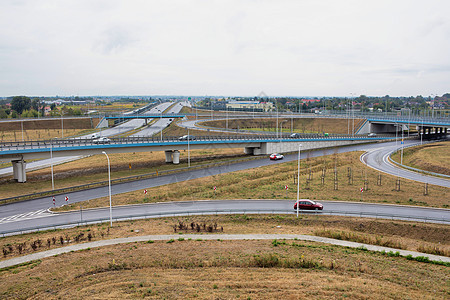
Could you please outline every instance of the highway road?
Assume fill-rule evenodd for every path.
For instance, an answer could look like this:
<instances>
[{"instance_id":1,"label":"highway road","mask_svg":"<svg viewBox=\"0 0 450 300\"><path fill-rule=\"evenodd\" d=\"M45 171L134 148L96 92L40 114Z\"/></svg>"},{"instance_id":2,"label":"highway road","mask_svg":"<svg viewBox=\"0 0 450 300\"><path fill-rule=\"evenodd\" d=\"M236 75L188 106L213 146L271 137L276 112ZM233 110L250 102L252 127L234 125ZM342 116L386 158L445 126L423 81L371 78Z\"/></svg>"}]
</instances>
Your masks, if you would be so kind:
<instances>
[{"instance_id":1,"label":"highway road","mask_svg":"<svg viewBox=\"0 0 450 300\"><path fill-rule=\"evenodd\" d=\"M296 212L293 208L294 200L218 200L214 201L192 201L157 203L114 207L112 212L113 220L117 220L169 216L184 216L188 215L244 213L283 214L295 214ZM414 220L450 224L450 210L430 208L360 203L327 201L321 201L324 206L324 210L319 212L301 211L300 214L321 214L370 217L406 220ZM46 213L33 218L5 221L0 223L0 234L17 233L23 231L33 230L37 228L41 229L98 222L103 220L109 220L109 208L82 210L64 213L52 214Z\"/></svg>"},{"instance_id":2,"label":"highway road","mask_svg":"<svg viewBox=\"0 0 450 300\"><path fill-rule=\"evenodd\" d=\"M108 137L124 133L131 130L137 129L145 124L145 119L133 119L129 121L118 125L112 128L104 129L99 132L100 136L104 136ZM26 170L29 171L50 167L52 163L50 158L48 159L44 159L27 163ZM64 157L53 157L53 165L57 165L63 163L76 160L84 157L82 156L68 156ZM167 109L167 108L174 103L169 102L165 102L152 108L147 112L152 113L156 113L160 110L163 111ZM12 167L0 168L0 177L13 175L13 171ZM90 138L92 134L76 137L81 139Z\"/></svg>"},{"instance_id":3,"label":"highway road","mask_svg":"<svg viewBox=\"0 0 450 300\"><path fill-rule=\"evenodd\" d=\"M424 175L419 173L400 168L388 161L389 154L401 148L400 142L396 143L394 142L392 143L386 143L381 147L369 151L361 157L361 161L365 163L370 167L380 171L386 173L403 178L429 184L450 188L450 180L433 176ZM417 140L405 140L404 148L412 145L419 144Z\"/></svg>"},{"instance_id":4,"label":"highway road","mask_svg":"<svg viewBox=\"0 0 450 300\"><path fill-rule=\"evenodd\" d=\"M3 205L0 214L0 232L15 230L33 225L46 226L47 222L53 226L62 222L76 222L73 220L81 220L81 212L58 214L54 215L45 211L52 206L51 198L47 197L28 201ZM285 160L271 161L266 158L228 165L184 172L127 183L112 185L112 195L121 193L149 188L182 181L263 166L297 160L297 154L285 155ZM394 215L398 218L407 218L419 219L423 218L438 219L446 223L450 222L450 210L400 206L353 203L341 203L326 201L323 213L348 214L357 214L369 216L380 216L384 214ZM89 190L75 192L56 196L57 206L65 204L64 197L68 196L71 203L78 202L108 196L108 187L101 187ZM282 202L276 200L275 204L271 200L263 203L273 203L270 207L259 205L253 205L248 202L235 206L221 207L219 202L212 202L217 208L232 210L244 209L250 211L255 210L291 211L292 201ZM346 152L358 150L371 151L375 153L381 148L390 148L395 147L395 141L390 143L361 145L339 148L337 152ZM120 207L113 207L113 216L119 218L136 214L148 213L147 205L135 205L131 210ZM188 211L187 205L192 214L195 210L205 212L212 207L194 204L197 202L184 202L182 203L167 203L161 204L163 208L184 206L184 212ZM105 216L105 210L97 209L83 212L83 220L94 220L107 218L109 214ZM310 151L310 157L325 155L324 150ZM234 205L238 202L230 202Z\"/></svg>"},{"instance_id":5,"label":"highway road","mask_svg":"<svg viewBox=\"0 0 450 300\"><path fill-rule=\"evenodd\" d=\"M166 118L162 118L157 120L156 121L156 122L134 134L130 135L132 137L147 137L152 136L158 133L159 133L172 123L175 120ZM176 114L180 112L183 107L183 106L187 106L190 104L186 102L177 102L174 106L169 109L166 113L172 113ZM155 113L158 111L153 111L151 112Z\"/></svg>"}]
</instances>

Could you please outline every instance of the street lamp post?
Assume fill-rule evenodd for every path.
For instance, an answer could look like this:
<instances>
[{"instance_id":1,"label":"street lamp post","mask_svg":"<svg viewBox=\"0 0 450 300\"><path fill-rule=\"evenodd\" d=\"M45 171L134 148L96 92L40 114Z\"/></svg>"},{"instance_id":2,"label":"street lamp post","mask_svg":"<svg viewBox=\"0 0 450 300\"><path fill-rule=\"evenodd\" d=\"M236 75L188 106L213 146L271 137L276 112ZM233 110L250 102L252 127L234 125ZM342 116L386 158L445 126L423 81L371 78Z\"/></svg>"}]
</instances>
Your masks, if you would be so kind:
<instances>
[{"instance_id":1,"label":"street lamp post","mask_svg":"<svg viewBox=\"0 0 450 300\"><path fill-rule=\"evenodd\" d=\"M63 126L63 112L61 107L61 119L62 133L62 138L64 138L64 136L63 129L64 131Z\"/></svg>"},{"instance_id":2,"label":"street lamp post","mask_svg":"<svg viewBox=\"0 0 450 300\"><path fill-rule=\"evenodd\" d=\"M112 227L112 209L111 192L111 186L110 169L110 162L109 157L105 151L102 151L102 153L106 156L108 164L108 173L109 191L109 195L110 213L110 227Z\"/></svg>"},{"instance_id":3,"label":"street lamp post","mask_svg":"<svg viewBox=\"0 0 450 300\"><path fill-rule=\"evenodd\" d=\"M296 208L297 216L298 219L299 211L299 197L300 183L299 185L300 179L300 168L301 150L302 144L299 144L298 162L298 166L297 183L297 204Z\"/></svg>"},{"instance_id":4,"label":"street lamp post","mask_svg":"<svg viewBox=\"0 0 450 300\"><path fill-rule=\"evenodd\" d=\"M188 167L190 167L190 142L189 127L188 129L188 136L187 140L188 150Z\"/></svg>"},{"instance_id":5,"label":"street lamp post","mask_svg":"<svg viewBox=\"0 0 450 300\"><path fill-rule=\"evenodd\" d=\"M50 150L51 166L51 174L52 188L52 192L54 189L54 184L53 167L53 152L52 148L53 140L52 138L50 141Z\"/></svg>"},{"instance_id":6,"label":"street lamp post","mask_svg":"<svg viewBox=\"0 0 450 300\"><path fill-rule=\"evenodd\" d=\"M283 136L283 133L282 124L288 121L286 120L284 120L280 122L280 143Z\"/></svg>"}]
</instances>

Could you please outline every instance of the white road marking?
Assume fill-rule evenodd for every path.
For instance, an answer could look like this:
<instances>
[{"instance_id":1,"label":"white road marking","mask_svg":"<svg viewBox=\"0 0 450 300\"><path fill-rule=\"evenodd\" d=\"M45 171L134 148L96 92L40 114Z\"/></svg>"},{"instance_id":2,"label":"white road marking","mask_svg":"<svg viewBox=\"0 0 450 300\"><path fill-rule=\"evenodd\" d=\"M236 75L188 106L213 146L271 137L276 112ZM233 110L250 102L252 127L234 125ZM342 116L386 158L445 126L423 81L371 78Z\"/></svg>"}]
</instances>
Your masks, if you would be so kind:
<instances>
[{"instance_id":1,"label":"white road marking","mask_svg":"<svg viewBox=\"0 0 450 300\"><path fill-rule=\"evenodd\" d=\"M24 220L31 219L48 216L52 214L48 212L47 209L41 209L41 210L25 213L2 218L0 219L0 223L5 223Z\"/></svg>"}]
</instances>

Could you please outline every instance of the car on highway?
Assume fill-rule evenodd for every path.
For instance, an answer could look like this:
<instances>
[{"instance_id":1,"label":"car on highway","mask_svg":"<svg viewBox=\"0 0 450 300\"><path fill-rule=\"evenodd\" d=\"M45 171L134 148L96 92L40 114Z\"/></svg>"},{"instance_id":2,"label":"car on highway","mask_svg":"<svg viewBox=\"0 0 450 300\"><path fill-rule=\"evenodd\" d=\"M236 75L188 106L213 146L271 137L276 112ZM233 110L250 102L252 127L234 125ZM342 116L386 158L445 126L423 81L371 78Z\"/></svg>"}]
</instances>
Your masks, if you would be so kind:
<instances>
[{"instance_id":1,"label":"car on highway","mask_svg":"<svg viewBox=\"0 0 450 300\"><path fill-rule=\"evenodd\" d=\"M101 137L97 139L94 139L93 142L95 144L108 144L112 141L109 138L105 137Z\"/></svg>"},{"instance_id":2,"label":"car on highway","mask_svg":"<svg viewBox=\"0 0 450 300\"><path fill-rule=\"evenodd\" d=\"M376 137L377 136L376 133L370 133L369 132L368 137Z\"/></svg>"},{"instance_id":3,"label":"car on highway","mask_svg":"<svg viewBox=\"0 0 450 300\"><path fill-rule=\"evenodd\" d=\"M195 136L191 135L185 135L180 137L179 136L179 140L195 140L196 138Z\"/></svg>"},{"instance_id":4,"label":"car on highway","mask_svg":"<svg viewBox=\"0 0 450 300\"><path fill-rule=\"evenodd\" d=\"M289 136L292 138L298 138L301 136L297 133L293 133Z\"/></svg>"},{"instance_id":5,"label":"car on highway","mask_svg":"<svg viewBox=\"0 0 450 300\"><path fill-rule=\"evenodd\" d=\"M279 160L284 158L285 157L281 154L277 153L272 153L274 154L271 154L269 158L271 159L269 160Z\"/></svg>"},{"instance_id":6,"label":"car on highway","mask_svg":"<svg viewBox=\"0 0 450 300\"><path fill-rule=\"evenodd\" d=\"M323 210L323 206L321 203L317 202L307 199L301 199L298 201L299 205L299 210ZM294 208L296 211L297 207L297 200L294 205Z\"/></svg>"}]
</instances>

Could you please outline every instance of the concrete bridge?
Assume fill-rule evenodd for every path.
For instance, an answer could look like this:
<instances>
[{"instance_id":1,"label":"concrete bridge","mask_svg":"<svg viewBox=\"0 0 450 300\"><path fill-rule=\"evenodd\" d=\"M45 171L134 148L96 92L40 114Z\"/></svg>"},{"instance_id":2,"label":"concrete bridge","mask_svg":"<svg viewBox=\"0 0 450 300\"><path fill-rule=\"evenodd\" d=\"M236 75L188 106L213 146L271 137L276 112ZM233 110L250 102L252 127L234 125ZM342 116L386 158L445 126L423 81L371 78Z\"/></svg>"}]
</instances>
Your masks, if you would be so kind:
<instances>
[{"instance_id":1,"label":"concrete bridge","mask_svg":"<svg viewBox=\"0 0 450 300\"><path fill-rule=\"evenodd\" d=\"M333 135L326 137L313 134L311 135L303 135L298 138L263 136L199 137L195 140L181 140L177 137L166 137L162 140L154 138L141 137L129 138L112 138L109 144L94 144L91 139L72 139L45 141L11 142L0 144L0 161L11 161L13 165L13 176L19 182L26 182L26 161L32 159L48 159L52 157L62 157L101 154L103 150L108 153L122 153L164 151L167 163L179 164L180 151L199 149L243 148L245 153L251 155L265 155L277 152L284 153L298 151L300 144L303 150L335 147L393 139L392 136L381 136L373 137L361 136Z\"/></svg>"},{"instance_id":2,"label":"concrete bridge","mask_svg":"<svg viewBox=\"0 0 450 300\"><path fill-rule=\"evenodd\" d=\"M413 127L426 139L438 137L445 137L449 131L450 125L450 120L446 119L432 119L416 118L414 119L402 117L394 117L371 117L366 119L366 120L358 130L356 134L379 133L392 133L404 131L411 129Z\"/></svg>"}]
</instances>

